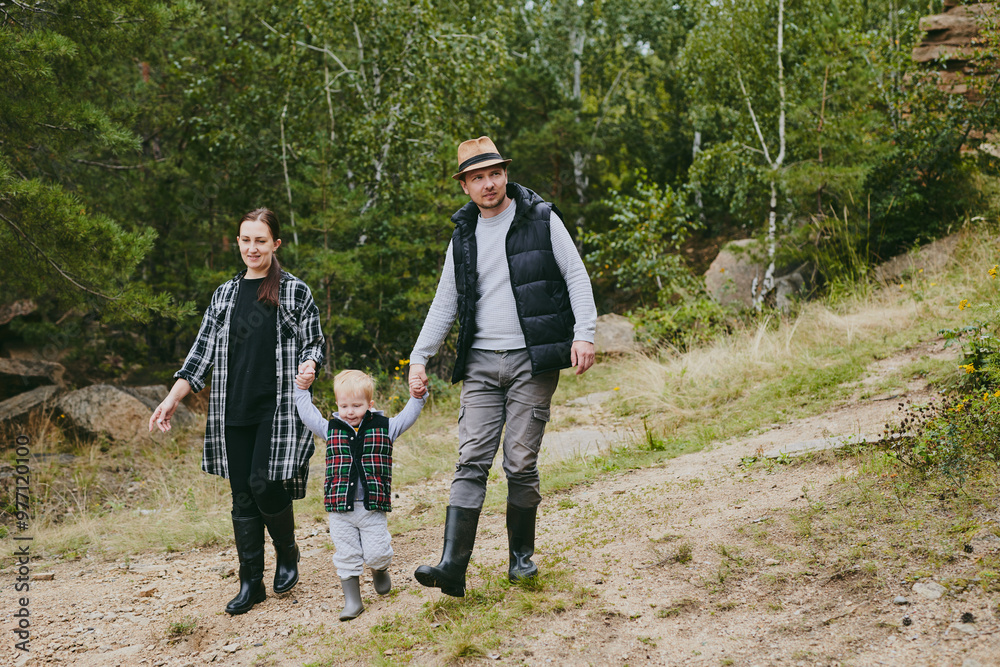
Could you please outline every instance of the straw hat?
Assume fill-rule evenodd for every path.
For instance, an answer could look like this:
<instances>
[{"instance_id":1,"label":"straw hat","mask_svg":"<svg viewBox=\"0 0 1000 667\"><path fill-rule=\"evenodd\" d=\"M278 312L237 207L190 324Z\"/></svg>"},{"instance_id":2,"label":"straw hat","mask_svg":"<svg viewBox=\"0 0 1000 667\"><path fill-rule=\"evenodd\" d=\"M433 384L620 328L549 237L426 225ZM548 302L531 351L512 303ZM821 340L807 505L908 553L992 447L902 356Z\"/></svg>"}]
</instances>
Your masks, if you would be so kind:
<instances>
[{"instance_id":1,"label":"straw hat","mask_svg":"<svg viewBox=\"0 0 1000 667\"><path fill-rule=\"evenodd\" d=\"M507 166L512 160L502 158L491 139L485 136L465 141L460 144L457 151L459 170L452 178L457 180L461 180L462 175L470 171L500 164Z\"/></svg>"}]
</instances>

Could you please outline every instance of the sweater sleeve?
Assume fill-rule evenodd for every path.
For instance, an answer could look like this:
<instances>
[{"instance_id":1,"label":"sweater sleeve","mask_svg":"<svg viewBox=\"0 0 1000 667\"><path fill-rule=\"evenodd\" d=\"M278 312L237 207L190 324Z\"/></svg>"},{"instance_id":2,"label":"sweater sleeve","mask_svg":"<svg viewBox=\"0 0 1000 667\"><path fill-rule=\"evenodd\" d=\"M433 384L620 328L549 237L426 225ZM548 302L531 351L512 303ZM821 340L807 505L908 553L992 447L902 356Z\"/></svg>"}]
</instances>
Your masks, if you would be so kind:
<instances>
[{"instance_id":1,"label":"sweater sleeve","mask_svg":"<svg viewBox=\"0 0 1000 667\"><path fill-rule=\"evenodd\" d=\"M324 418L319 410L312 402L312 397L309 391L300 389L296 386L294 390L294 400L299 417L309 430L317 436L325 439L327 437L328 421Z\"/></svg>"},{"instance_id":2,"label":"sweater sleeve","mask_svg":"<svg viewBox=\"0 0 1000 667\"><path fill-rule=\"evenodd\" d=\"M388 433L390 441L394 441L404 432L414 424L420 413L426 401L426 393L424 398L418 398L410 397L406 405L398 415L389 419L389 431Z\"/></svg>"},{"instance_id":3,"label":"sweater sleeve","mask_svg":"<svg viewBox=\"0 0 1000 667\"><path fill-rule=\"evenodd\" d=\"M590 279L583 261L564 224L554 210L550 217L550 234L555 260L567 285L572 309L575 318L574 339L593 343L595 335L597 312Z\"/></svg>"},{"instance_id":4,"label":"sweater sleeve","mask_svg":"<svg viewBox=\"0 0 1000 667\"><path fill-rule=\"evenodd\" d=\"M456 285L452 244L449 243L442 272L435 295L418 338L410 355L410 363L425 365L430 357L436 354L453 326L458 312L458 295Z\"/></svg>"}]
</instances>

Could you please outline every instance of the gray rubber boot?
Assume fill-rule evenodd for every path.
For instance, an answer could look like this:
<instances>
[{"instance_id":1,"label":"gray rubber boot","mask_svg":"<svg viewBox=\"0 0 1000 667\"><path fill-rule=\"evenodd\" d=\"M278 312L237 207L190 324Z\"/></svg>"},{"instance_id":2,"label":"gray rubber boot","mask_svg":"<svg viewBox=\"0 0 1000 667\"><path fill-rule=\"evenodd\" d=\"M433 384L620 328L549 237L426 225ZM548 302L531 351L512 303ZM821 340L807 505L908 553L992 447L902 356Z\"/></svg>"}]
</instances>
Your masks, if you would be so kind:
<instances>
[{"instance_id":1,"label":"gray rubber boot","mask_svg":"<svg viewBox=\"0 0 1000 667\"><path fill-rule=\"evenodd\" d=\"M341 579L345 600L345 605L339 616L340 621L349 621L359 616L364 610L363 603L361 597L359 576L355 576L344 579Z\"/></svg>"},{"instance_id":2,"label":"gray rubber boot","mask_svg":"<svg viewBox=\"0 0 1000 667\"><path fill-rule=\"evenodd\" d=\"M388 594L391 590L392 585L390 576L387 569L378 570L372 569L372 575L373 585L377 594L382 595Z\"/></svg>"}]
</instances>

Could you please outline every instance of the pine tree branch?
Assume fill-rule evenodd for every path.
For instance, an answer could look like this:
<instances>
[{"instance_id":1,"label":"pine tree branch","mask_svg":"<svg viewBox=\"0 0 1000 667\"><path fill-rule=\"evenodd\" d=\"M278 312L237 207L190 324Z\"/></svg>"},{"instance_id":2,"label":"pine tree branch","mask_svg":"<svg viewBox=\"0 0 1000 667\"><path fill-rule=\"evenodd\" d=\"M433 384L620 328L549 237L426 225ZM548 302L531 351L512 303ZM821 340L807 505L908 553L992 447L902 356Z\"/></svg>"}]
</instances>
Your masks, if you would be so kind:
<instances>
[{"instance_id":1,"label":"pine tree branch","mask_svg":"<svg viewBox=\"0 0 1000 667\"><path fill-rule=\"evenodd\" d=\"M64 278L78 288L83 291L110 301L116 301L120 297L111 297L90 289L77 282L71 277L36 244L33 239L22 230L11 220L1 213L0 218L6 222L18 233Z\"/></svg>"},{"instance_id":2,"label":"pine tree branch","mask_svg":"<svg viewBox=\"0 0 1000 667\"><path fill-rule=\"evenodd\" d=\"M103 168L111 170L128 170L141 169L146 165L113 165L80 159L75 159L74 162Z\"/></svg>"}]
</instances>

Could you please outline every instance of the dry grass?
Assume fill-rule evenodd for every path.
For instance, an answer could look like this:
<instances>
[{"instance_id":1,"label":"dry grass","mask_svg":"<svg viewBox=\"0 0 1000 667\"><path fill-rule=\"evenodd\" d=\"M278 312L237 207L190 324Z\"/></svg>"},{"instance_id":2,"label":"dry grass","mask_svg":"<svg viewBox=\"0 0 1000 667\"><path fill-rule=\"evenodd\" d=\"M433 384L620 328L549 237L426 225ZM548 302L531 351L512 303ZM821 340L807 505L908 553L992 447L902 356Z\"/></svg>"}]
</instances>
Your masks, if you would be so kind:
<instances>
[{"instance_id":1,"label":"dry grass","mask_svg":"<svg viewBox=\"0 0 1000 667\"><path fill-rule=\"evenodd\" d=\"M788 417L820 412L843 395L837 388L859 377L868 363L893 351L936 336L938 329L959 325L964 319L956 304L963 298L974 298L990 287L986 270L994 264L996 245L984 230L968 233L956 253L963 263L953 264L944 275L919 274L901 285L894 284L850 298L835 305L819 302L804 303L794 317L769 316L753 325L703 347L679 354L671 350L625 360L618 371L622 379L622 404L629 413L642 414L667 437L698 440L701 444Z\"/></svg>"}]
</instances>

